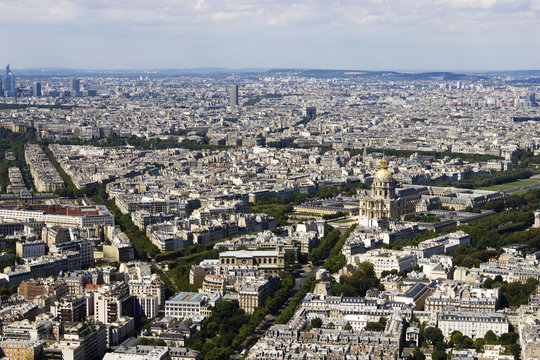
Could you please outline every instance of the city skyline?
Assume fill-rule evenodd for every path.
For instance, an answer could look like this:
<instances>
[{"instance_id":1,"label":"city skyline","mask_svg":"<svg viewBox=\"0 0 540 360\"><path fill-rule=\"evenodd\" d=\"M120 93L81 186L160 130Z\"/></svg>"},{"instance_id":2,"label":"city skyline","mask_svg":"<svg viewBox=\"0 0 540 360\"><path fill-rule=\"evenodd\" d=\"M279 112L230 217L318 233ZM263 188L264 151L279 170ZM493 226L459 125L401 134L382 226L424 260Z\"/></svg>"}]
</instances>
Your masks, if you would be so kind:
<instances>
[{"instance_id":1,"label":"city skyline","mask_svg":"<svg viewBox=\"0 0 540 360\"><path fill-rule=\"evenodd\" d=\"M353 2L337 1L254 2L250 1L229 2L199 1L195 3L171 1L160 1L150 4L138 1L108 3L104 2L68 1L60 3L45 1L37 3L27 0L0 2L0 12L10 15L0 26L5 35L3 63L17 64L19 69L55 67L77 69L153 69L168 68L181 69L222 67L232 69L259 68L301 68L418 71L446 70L455 71L536 69L540 56L540 48L531 45L540 40L540 2L536 0L524 1L422 1L412 4L397 0L381 4L376 1Z\"/></svg>"}]
</instances>

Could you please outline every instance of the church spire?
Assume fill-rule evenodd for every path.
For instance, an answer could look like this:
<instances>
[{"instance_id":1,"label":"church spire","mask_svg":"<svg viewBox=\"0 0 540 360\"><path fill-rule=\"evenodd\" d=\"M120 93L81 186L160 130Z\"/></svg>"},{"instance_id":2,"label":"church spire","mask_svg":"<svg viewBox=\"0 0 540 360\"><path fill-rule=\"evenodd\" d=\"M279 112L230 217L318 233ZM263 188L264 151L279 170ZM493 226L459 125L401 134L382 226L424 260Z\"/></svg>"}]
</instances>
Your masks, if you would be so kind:
<instances>
[{"instance_id":1,"label":"church spire","mask_svg":"<svg viewBox=\"0 0 540 360\"><path fill-rule=\"evenodd\" d=\"M385 156L383 153L383 157L381 161L381 169L387 169L387 161Z\"/></svg>"}]
</instances>

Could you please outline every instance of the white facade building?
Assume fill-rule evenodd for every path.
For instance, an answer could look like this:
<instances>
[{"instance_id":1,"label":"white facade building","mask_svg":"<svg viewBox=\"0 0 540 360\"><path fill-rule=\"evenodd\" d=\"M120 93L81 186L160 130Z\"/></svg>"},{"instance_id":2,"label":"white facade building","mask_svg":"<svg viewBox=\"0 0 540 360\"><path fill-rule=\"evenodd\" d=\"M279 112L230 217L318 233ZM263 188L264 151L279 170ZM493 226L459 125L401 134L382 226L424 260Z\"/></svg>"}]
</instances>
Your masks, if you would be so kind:
<instances>
[{"instance_id":1,"label":"white facade building","mask_svg":"<svg viewBox=\"0 0 540 360\"><path fill-rule=\"evenodd\" d=\"M189 318L201 315L208 316L211 312L208 303L208 298L205 294L197 293L192 293L182 292L165 302L165 315L177 318Z\"/></svg>"},{"instance_id":2,"label":"white facade building","mask_svg":"<svg viewBox=\"0 0 540 360\"><path fill-rule=\"evenodd\" d=\"M45 243L40 240L35 241L27 242L16 242L16 253L18 257L25 258L32 258L45 255Z\"/></svg>"},{"instance_id":3,"label":"white facade building","mask_svg":"<svg viewBox=\"0 0 540 360\"><path fill-rule=\"evenodd\" d=\"M134 299L134 308L133 310L134 316L139 317L153 318L158 316L159 299L157 296L145 295L137 295Z\"/></svg>"},{"instance_id":4,"label":"white facade building","mask_svg":"<svg viewBox=\"0 0 540 360\"><path fill-rule=\"evenodd\" d=\"M412 270L415 264L415 260L414 256L403 251L398 251L381 249L378 249L364 253L352 256L352 259L356 265L366 261L373 264L375 273L380 276L383 271L390 271L395 269L399 272Z\"/></svg>"},{"instance_id":5,"label":"white facade building","mask_svg":"<svg viewBox=\"0 0 540 360\"><path fill-rule=\"evenodd\" d=\"M165 302L165 286L157 274L150 275L143 275L141 280L130 280L128 284L129 286L130 294L134 296L138 296L142 295L149 296L156 296L158 299L158 306L164 306Z\"/></svg>"},{"instance_id":6,"label":"white facade building","mask_svg":"<svg viewBox=\"0 0 540 360\"><path fill-rule=\"evenodd\" d=\"M462 312L445 311L438 314L438 326L445 337L449 337L453 331L460 331L463 335L468 336L474 339L482 337L483 338L487 331L491 330L498 336L509 331L509 322L506 315L498 313Z\"/></svg>"}]
</instances>

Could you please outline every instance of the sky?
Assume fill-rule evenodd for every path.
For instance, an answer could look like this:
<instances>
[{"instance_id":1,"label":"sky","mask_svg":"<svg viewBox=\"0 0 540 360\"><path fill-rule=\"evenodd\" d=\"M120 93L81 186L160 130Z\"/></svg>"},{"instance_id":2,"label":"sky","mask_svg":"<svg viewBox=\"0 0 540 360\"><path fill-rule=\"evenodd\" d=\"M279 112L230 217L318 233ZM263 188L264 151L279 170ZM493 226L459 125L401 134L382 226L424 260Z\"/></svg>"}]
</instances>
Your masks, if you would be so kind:
<instances>
[{"instance_id":1,"label":"sky","mask_svg":"<svg viewBox=\"0 0 540 360\"><path fill-rule=\"evenodd\" d=\"M181 69L215 67L235 69L252 68L296 68L425 71L445 70L458 71L540 69L540 0L268 0L0 0L0 64L10 63L13 69L52 67L79 69L147 69L170 68Z\"/></svg>"}]
</instances>

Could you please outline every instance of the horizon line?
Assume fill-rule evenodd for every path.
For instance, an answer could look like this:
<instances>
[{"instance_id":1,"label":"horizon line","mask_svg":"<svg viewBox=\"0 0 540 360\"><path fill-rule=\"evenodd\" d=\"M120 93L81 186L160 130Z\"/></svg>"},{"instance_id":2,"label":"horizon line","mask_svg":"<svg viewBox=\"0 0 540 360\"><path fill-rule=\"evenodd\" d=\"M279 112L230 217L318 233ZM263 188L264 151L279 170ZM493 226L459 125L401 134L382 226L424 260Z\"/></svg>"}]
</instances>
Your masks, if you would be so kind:
<instances>
[{"instance_id":1,"label":"horizon line","mask_svg":"<svg viewBox=\"0 0 540 360\"><path fill-rule=\"evenodd\" d=\"M12 70L25 71L50 71L54 70L71 71L83 71L92 72L105 71L112 72L116 71L121 72L133 72L140 71L144 72L167 71L204 71L243 72L254 71L258 72L277 71L351 71L374 72L418 73L448 72L453 73L457 72L478 73L503 72L513 72L540 71L540 69L521 69L517 68L495 69L488 70L484 69L396 69L365 69L343 68L298 67L245 67L239 68L217 67L175 67L121 68L82 68L57 66L43 67L33 67L13 68L12 63L7 63Z\"/></svg>"}]
</instances>

